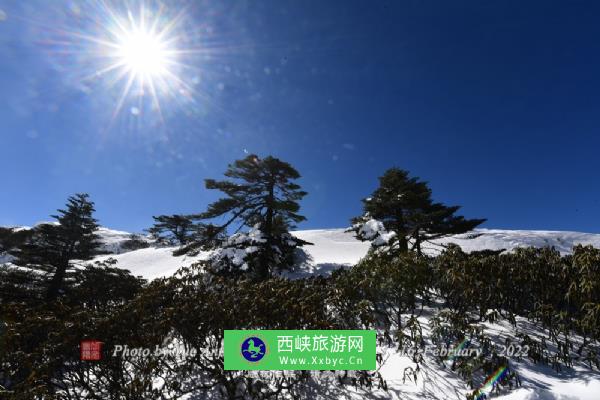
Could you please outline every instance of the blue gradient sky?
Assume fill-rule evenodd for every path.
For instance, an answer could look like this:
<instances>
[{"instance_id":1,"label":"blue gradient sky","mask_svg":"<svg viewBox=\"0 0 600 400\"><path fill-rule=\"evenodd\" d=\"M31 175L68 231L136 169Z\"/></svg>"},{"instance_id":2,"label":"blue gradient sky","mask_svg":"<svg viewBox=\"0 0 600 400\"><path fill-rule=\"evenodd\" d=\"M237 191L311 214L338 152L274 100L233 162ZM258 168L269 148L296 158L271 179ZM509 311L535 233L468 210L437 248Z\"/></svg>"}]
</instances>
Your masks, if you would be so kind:
<instances>
[{"instance_id":1,"label":"blue gradient sky","mask_svg":"<svg viewBox=\"0 0 600 400\"><path fill-rule=\"evenodd\" d=\"M99 2L0 1L0 224L29 225L45 219L74 192L90 192L102 225L137 232L151 225L152 214L201 212L217 195L204 189L203 178L219 178L229 162L250 152L280 157L295 166L303 176L300 182L309 193L301 205L308 220L301 229L347 226L349 219L360 212L361 202L376 186L378 177L391 165L406 169L430 183L436 201L461 205L464 216L488 218L485 228L573 230L600 232L600 135L600 3L592 1L337 1L286 1L166 2L169 14L184 8L184 19L179 30L183 45L205 50L187 55L179 78L194 91L188 96L165 96L160 99L163 119L148 107L136 115L134 98L126 98L119 113L113 117L122 83L110 85L104 80L81 81L82 77L102 67L84 53L84 43L57 41L71 31L93 35L104 22Z\"/></svg>"}]
</instances>

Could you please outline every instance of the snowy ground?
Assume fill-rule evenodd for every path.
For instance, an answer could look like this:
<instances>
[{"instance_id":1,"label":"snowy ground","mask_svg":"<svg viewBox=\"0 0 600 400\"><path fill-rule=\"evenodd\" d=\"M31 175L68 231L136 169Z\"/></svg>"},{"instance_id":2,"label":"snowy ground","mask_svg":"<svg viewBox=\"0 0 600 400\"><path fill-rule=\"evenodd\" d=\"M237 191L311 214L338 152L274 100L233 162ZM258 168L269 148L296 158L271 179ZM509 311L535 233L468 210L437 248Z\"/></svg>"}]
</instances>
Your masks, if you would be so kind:
<instances>
[{"instance_id":1,"label":"snowy ground","mask_svg":"<svg viewBox=\"0 0 600 400\"><path fill-rule=\"evenodd\" d=\"M563 254L570 253L574 244L589 244L600 248L600 234L556 231L529 231L478 229L472 233L439 240L436 245L425 245L425 251L434 255L443 249L442 244L456 243L466 252L485 249L503 249L510 250L518 247L537 246L535 247L553 246ZM305 248L312 261L301 272L305 274L326 274L337 268L353 265L367 253L370 244L356 240L352 233L342 229L325 229L323 230L307 230L293 232L295 236L314 244ZM106 249L114 253L109 256L117 259L119 267L128 269L134 274L149 279L172 275L179 267L187 266L200 259L205 258L206 254L191 257L187 256L172 257L173 248L164 247L158 248L153 247L132 251L124 251L120 245L129 239L130 233L104 229L100 232ZM475 238L469 239L473 234L479 235ZM103 256L98 259L108 258Z\"/></svg>"},{"instance_id":2,"label":"snowy ground","mask_svg":"<svg viewBox=\"0 0 600 400\"><path fill-rule=\"evenodd\" d=\"M433 400L464 399L469 390L464 382L454 373L430 360L424 366L417 382L403 381L403 368L412 364L410 360L391 350L386 352L386 360L380 370L390 387L387 392L382 391L366 392L349 389L341 391L332 387L318 389L319 398L328 399L428 399ZM513 362L512 368L518 372L523 387L493 398L507 400L593 400L600 399L600 373L578 366L571 369L566 368L560 373L555 372L550 366L536 365L527 360ZM600 234L548 231L521 231L478 229L476 238L468 239L469 235L462 235L443 240L438 244L456 243L466 251L489 249L511 249L528 246L553 246L562 253L569 253L575 244L590 244L600 248ZM132 238L129 233L102 228L100 234L104 243L104 249L112 254L98 257L98 259L115 258L119 267L130 270L133 274L149 279L172 275L178 268L189 265L207 256L205 252L193 257L187 256L175 257L171 254L174 248L156 247L146 238L151 247L129 251L122 245ZM368 251L368 244L359 241L343 229L297 231L293 234L315 245L305 247L311 259L302 269L290 275L305 276L312 274L327 274L336 268L347 267L357 262ZM505 323L487 325L486 332L497 340L507 336L514 336L514 329ZM523 320L519 325L519 329L530 334L545 335ZM443 248L439 246L428 246L427 252L434 255ZM0 263L11 261L6 257L0 256ZM427 331L428 320L425 316L422 322Z\"/></svg>"}]
</instances>

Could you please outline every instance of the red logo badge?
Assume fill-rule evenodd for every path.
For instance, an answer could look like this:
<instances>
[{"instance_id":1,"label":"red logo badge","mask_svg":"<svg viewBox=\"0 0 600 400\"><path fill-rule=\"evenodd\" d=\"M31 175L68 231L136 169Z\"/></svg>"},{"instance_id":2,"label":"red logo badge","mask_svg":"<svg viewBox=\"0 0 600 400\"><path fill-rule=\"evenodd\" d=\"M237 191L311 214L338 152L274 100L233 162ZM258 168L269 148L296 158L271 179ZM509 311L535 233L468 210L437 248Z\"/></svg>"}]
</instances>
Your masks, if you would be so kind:
<instances>
[{"instance_id":1,"label":"red logo badge","mask_svg":"<svg viewBox=\"0 0 600 400\"><path fill-rule=\"evenodd\" d=\"M80 342L80 359L83 361L98 361L102 359L102 355L101 351L103 343L99 341L95 340L84 340Z\"/></svg>"}]
</instances>

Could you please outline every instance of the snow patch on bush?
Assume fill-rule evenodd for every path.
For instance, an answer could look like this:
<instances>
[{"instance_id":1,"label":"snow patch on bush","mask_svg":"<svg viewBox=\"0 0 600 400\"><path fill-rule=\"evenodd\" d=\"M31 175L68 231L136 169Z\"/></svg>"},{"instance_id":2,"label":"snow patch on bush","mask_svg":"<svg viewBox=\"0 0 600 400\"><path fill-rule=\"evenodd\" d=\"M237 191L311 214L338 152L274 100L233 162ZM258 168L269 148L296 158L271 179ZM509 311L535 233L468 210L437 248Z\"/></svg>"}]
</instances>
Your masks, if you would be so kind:
<instances>
[{"instance_id":1,"label":"snow patch on bush","mask_svg":"<svg viewBox=\"0 0 600 400\"><path fill-rule=\"evenodd\" d=\"M355 224L353 228L357 232L357 236L362 240L371 241L373 246L378 247L388 245L390 242L396 235L394 231L389 232L385 229L384 224L380 221L372 218L363 223Z\"/></svg>"}]
</instances>

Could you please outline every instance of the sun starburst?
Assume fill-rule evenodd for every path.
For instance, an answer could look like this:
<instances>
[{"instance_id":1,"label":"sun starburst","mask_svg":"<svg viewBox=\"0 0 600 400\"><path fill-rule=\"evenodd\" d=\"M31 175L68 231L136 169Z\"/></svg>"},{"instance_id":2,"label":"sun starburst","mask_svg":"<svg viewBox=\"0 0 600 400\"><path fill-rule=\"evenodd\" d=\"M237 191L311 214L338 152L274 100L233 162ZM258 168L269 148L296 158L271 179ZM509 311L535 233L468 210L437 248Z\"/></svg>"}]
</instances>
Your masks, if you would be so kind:
<instances>
[{"instance_id":1,"label":"sun starburst","mask_svg":"<svg viewBox=\"0 0 600 400\"><path fill-rule=\"evenodd\" d=\"M114 96L111 125L124 108L130 109L135 117L163 121L163 105L170 99L177 103L193 99L194 88L186 83L186 73L198 76L195 56L201 51L197 48L190 48L190 43L196 43L186 30L185 9L168 9L164 4L141 0L135 2L134 8L131 2L116 2L102 1L87 3L73 11L79 22L78 29L57 29L55 37L48 41L52 45L56 55L70 55L75 62L66 69L83 90L89 92L100 83Z\"/></svg>"},{"instance_id":2,"label":"sun starburst","mask_svg":"<svg viewBox=\"0 0 600 400\"><path fill-rule=\"evenodd\" d=\"M161 93L173 93L186 84L177 76L182 64L178 57L183 52L178 47L178 37L176 33L177 23L180 17L165 18L161 9L151 13L142 4L137 14L131 10L127 10L126 18L121 17L111 10L107 9L110 20L106 33L108 37L94 40L100 47L100 53L104 55L107 65L95 74L99 76L111 73L114 77L112 82L124 82L113 116L119 113L125 101L136 88L135 93L142 95L150 94L154 111L161 112L159 97Z\"/></svg>"},{"instance_id":3,"label":"sun starburst","mask_svg":"<svg viewBox=\"0 0 600 400\"><path fill-rule=\"evenodd\" d=\"M174 62L168 48L155 33L137 27L125 33L115 52L115 57L118 59L118 63L128 69L129 73L141 78L151 79L165 74L170 63Z\"/></svg>"},{"instance_id":4,"label":"sun starburst","mask_svg":"<svg viewBox=\"0 0 600 400\"><path fill-rule=\"evenodd\" d=\"M223 92L223 80L231 76L237 57L252 48L252 42L231 42L232 38L216 35L212 20L215 11L208 7L200 8L196 2L163 2L159 0L96 0L92 2L74 3L52 27L47 27L43 44L49 55L49 59L60 73L65 82L83 92L98 111L97 115L104 120L107 116L110 121L102 130L107 131L118 123L120 128L135 129L163 126L167 128L172 116L182 111L187 115L202 115L209 111L224 111L215 100L214 86ZM241 71L235 70L236 76L241 76Z\"/></svg>"}]
</instances>

